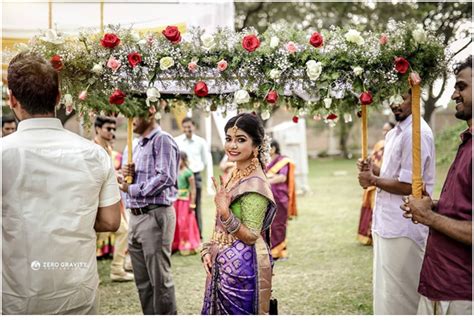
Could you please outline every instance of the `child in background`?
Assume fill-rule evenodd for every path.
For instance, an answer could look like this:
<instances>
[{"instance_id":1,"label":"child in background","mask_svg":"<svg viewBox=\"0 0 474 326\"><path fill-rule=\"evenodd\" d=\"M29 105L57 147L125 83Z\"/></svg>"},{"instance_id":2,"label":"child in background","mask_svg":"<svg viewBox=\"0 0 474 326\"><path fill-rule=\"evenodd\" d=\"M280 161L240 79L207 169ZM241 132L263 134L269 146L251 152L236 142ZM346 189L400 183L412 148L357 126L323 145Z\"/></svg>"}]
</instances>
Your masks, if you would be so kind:
<instances>
[{"instance_id":1,"label":"child in background","mask_svg":"<svg viewBox=\"0 0 474 326\"><path fill-rule=\"evenodd\" d=\"M188 159L186 153L182 151L180 153L180 169L178 179L178 197L174 205L176 213L176 225L174 239L172 246L172 252L179 251L181 255L188 255L197 253L201 245L200 240L199 232L194 213L195 206L196 189L193 171L188 168Z\"/></svg>"}]
</instances>

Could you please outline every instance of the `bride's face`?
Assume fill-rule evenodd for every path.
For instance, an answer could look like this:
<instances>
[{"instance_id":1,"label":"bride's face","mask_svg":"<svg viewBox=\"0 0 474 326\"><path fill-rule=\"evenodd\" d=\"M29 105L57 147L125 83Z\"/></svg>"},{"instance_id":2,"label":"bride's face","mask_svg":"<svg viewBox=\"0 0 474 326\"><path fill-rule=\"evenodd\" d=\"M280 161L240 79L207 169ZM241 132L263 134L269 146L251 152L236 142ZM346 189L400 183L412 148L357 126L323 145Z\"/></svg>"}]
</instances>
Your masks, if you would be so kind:
<instances>
[{"instance_id":1,"label":"bride's face","mask_svg":"<svg viewBox=\"0 0 474 326\"><path fill-rule=\"evenodd\" d=\"M252 138L246 133L240 129L229 128L226 133L225 151L230 161L237 162L244 162L252 158L255 147L253 144Z\"/></svg>"}]
</instances>

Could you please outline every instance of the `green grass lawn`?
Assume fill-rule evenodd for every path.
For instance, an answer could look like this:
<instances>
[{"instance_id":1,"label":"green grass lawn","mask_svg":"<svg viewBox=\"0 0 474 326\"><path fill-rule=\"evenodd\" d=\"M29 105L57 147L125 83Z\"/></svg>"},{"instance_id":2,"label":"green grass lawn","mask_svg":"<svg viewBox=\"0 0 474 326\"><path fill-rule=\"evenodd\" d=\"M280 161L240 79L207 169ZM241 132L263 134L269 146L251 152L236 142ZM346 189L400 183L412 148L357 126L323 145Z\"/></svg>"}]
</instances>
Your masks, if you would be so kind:
<instances>
[{"instance_id":1,"label":"green grass lawn","mask_svg":"<svg viewBox=\"0 0 474 326\"><path fill-rule=\"evenodd\" d=\"M356 238L362 193L357 181L355 161L334 159L310 160L309 173L309 185L312 191L303 197L298 197L299 218L289 222L288 235L290 257L288 261L275 263L273 283L274 296L279 300L279 314L331 315L354 314L372 314L372 247L363 246L358 243ZM178 314L200 314L204 290L205 274L198 255L185 257L173 254L172 262L178 310ZM142 314L136 288L134 282L122 283L111 282L109 277L110 260L102 260L98 262L101 280L100 291L100 313L105 314ZM204 239L210 238L214 222L214 211L213 198L207 196L203 197ZM438 196L448 168L443 166L438 169L434 198Z\"/></svg>"}]
</instances>

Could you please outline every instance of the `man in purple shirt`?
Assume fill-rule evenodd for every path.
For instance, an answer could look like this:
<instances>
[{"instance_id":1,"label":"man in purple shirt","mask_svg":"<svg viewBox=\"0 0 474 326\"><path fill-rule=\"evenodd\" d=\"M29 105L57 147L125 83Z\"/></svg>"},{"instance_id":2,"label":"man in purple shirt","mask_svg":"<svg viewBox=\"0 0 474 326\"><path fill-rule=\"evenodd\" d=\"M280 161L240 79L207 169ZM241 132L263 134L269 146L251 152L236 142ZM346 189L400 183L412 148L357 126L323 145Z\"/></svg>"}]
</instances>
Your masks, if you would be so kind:
<instances>
[{"instance_id":1,"label":"man in purple shirt","mask_svg":"<svg viewBox=\"0 0 474 326\"><path fill-rule=\"evenodd\" d=\"M179 155L178 147L172 136L162 131L154 117L156 110L153 106L147 110L147 116L133 119L133 131L140 136L137 144L133 149L133 164L123 164L123 176L133 176L133 184L121 183L121 190L127 193L126 203L131 212L128 244L136 283L142 308L144 314L177 314L174 286L171 269L171 245L173 240L176 220L174 209L172 205L176 198Z\"/></svg>"},{"instance_id":2,"label":"man in purple shirt","mask_svg":"<svg viewBox=\"0 0 474 326\"><path fill-rule=\"evenodd\" d=\"M455 90L451 98L456 101L456 118L467 121L468 129L461 134L461 142L454 161L451 166L444 184L439 201L432 201L429 195L425 193L421 199L417 199L412 196L405 198L405 202L401 207L406 218L429 227L429 233L427 245L421 272L418 290L421 296L418 308L418 314L450 314L472 315L472 309L472 55L467 60L455 68L456 79Z\"/></svg>"}]
</instances>

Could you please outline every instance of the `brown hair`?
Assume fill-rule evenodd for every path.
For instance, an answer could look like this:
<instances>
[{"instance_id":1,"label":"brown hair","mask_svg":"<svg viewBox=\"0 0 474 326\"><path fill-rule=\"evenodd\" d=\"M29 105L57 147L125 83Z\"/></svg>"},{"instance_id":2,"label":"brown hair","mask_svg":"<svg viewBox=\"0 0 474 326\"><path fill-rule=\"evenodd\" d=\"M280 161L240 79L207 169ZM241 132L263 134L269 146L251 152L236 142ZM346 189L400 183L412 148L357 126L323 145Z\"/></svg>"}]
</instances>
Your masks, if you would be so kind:
<instances>
[{"instance_id":1,"label":"brown hair","mask_svg":"<svg viewBox=\"0 0 474 326\"><path fill-rule=\"evenodd\" d=\"M56 104L56 100L59 93L59 79L57 71L53 68L51 64L42 58L34 54L23 52L15 56L10 62L8 69L8 87L11 91L13 95L20 103L23 109L32 115L53 113Z\"/></svg>"}]
</instances>

